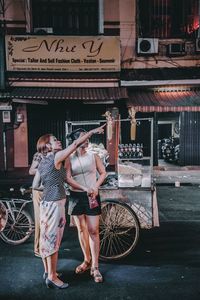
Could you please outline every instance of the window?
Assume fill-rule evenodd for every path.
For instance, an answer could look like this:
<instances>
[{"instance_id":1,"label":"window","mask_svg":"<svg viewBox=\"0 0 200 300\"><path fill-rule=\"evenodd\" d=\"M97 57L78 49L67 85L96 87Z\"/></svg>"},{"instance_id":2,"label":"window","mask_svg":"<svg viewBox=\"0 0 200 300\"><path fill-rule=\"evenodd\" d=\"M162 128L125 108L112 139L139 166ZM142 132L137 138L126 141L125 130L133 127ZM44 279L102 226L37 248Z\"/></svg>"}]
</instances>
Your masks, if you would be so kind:
<instances>
[{"instance_id":1,"label":"window","mask_svg":"<svg viewBox=\"0 0 200 300\"><path fill-rule=\"evenodd\" d=\"M181 38L196 37L199 26L199 0L142 0L138 0L138 4L137 8L138 14L138 36L141 37L169 38Z\"/></svg>"},{"instance_id":2,"label":"window","mask_svg":"<svg viewBox=\"0 0 200 300\"><path fill-rule=\"evenodd\" d=\"M53 28L53 33L61 35L63 34L68 35L94 35L98 34L98 0L32 0L32 8L33 24L33 28Z\"/></svg>"}]
</instances>

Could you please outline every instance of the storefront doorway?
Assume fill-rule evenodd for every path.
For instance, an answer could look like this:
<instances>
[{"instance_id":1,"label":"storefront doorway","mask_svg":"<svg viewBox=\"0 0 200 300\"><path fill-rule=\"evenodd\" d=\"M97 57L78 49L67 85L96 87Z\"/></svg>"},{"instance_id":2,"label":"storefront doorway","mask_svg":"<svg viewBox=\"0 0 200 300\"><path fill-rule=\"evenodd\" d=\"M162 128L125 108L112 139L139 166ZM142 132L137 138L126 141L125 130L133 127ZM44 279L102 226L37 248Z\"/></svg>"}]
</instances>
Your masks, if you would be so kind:
<instances>
[{"instance_id":1,"label":"storefront doorway","mask_svg":"<svg viewBox=\"0 0 200 300\"><path fill-rule=\"evenodd\" d=\"M180 161L180 114L178 113L160 113L157 117L157 148L158 166L165 167L170 167L174 166L179 165Z\"/></svg>"}]
</instances>

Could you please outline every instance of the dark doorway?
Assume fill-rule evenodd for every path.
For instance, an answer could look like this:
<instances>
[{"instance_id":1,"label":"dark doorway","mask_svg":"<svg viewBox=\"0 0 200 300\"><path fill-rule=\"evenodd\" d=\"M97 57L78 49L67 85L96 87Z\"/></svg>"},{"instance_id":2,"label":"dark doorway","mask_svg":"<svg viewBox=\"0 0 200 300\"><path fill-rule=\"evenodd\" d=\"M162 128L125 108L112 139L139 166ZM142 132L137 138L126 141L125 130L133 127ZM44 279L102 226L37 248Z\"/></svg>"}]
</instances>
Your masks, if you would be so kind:
<instances>
[{"instance_id":1,"label":"dark doorway","mask_svg":"<svg viewBox=\"0 0 200 300\"><path fill-rule=\"evenodd\" d=\"M161 140L165 138L169 138L172 134L172 124L158 124L158 140Z\"/></svg>"},{"instance_id":2,"label":"dark doorway","mask_svg":"<svg viewBox=\"0 0 200 300\"><path fill-rule=\"evenodd\" d=\"M172 133L172 124L170 123L166 124L167 123L163 124L158 124L158 158L161 159L163 158L162 151L162 146L163 140L168 138L171 137Z\"/></svg>"}]
</instances>

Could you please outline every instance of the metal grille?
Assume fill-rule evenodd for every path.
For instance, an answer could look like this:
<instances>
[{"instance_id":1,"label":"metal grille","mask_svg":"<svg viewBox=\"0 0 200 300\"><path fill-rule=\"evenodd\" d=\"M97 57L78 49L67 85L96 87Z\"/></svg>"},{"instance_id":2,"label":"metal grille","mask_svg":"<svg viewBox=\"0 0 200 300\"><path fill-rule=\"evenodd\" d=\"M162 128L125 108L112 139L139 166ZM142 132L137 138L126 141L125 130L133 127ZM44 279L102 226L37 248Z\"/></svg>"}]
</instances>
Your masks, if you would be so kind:
<instances>
[{"instance_id":1,"label":"metal grille","mask_svg":"<svg viewBox=\"0 0 200 300\"><path fill-rule=\"evenodd\" d=\"M61 140L63 147L65 146L65 125L66 113L64 109L62 115L60 111L56 113L56 109L54 108L55 113L53 115L53 110L49 109L49 110L45 107L41 107L40 110L37 108L32 107L34 106L29 106L28 109L28 117L29 121L28 126L29 151L29 163L31 163L33 155L36 151L36 144L39 137L43 135L48 133L52 133L54 135L60 140Z\"/></svg>"},{"instance_id":2,"label":"metal grille","mask_svg":"<svg viewBox=\"0 0 200 300\"><path fill-rule=\"evenodd\" d=\"M185 113L181 113L181 119L180 140L180 161L181 165L199 165L200 163L200 137L199 133L200 131L200 113L198 112L183 112Z\"/></svg>"},{"instance_id":3,"label":"metal grille","mask_svg":"<svg viewBox=\"0 0 200 300\"><path fill-rule=\"evenodd\" d=\"M84 121L86 122L80 121L82 122L66 122L66 132L70 132L69 133L76 129L81 128L86 129L84 130L89 131L95 128L96 127L103 125L103 123L102 122L92 121ZM103 143L105 148L106 146L106 144L105 135L94 135L90 138L90 142L98 144Z\"/></svg>"},{"instance_id":4,"label":"metal grille","mask_svg":"<svg viewBox=\"0 0 200 300\"><path fill-rule=\"evenodd\" d=\"M196 34L199 27L199 0L155 0L151 1L147 0L139 0L137 10L138 8L138 33L140 37L148 37L165 38L176 37L180 38L186 37L190 37Z\"/></svg>"},{"instance_id":5,"label":"metal grille","mask_svg":"<svg viewBox=\"0 0 200 300\"><path fill-rule=\"evenodd\" d=\"M46 28L50 27L53 28L53 33L56 34L81 35L90 35L98 33L98 0L61 0L57 1L53 0L34 0L32 2L33 20L33 24L34 28Z\"/></svg>"}]
</instances>

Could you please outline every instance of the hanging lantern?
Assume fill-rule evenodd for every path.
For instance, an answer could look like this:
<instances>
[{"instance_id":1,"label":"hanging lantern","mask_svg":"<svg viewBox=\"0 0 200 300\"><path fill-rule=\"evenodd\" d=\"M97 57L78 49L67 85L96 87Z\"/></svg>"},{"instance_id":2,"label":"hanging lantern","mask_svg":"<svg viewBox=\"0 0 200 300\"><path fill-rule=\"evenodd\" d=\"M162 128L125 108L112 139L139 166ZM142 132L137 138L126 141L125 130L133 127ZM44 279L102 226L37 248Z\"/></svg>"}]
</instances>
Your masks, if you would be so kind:
<instances>
[{"instance_id":1,"label":"hanging lantern","mask_svg":"<svg viewBox=\"0 0 200 300\"><path fill-rule=\"evenodd\" d=\"M130 109L129 107L128 113L129 111L129 115L131 119L130 121L131 125L130 132L130 136L131 140L135 140L136 138L136 127L137 123L135 117L136 112L134 108L132 106Z\"/></svg>"}]
</instances>

